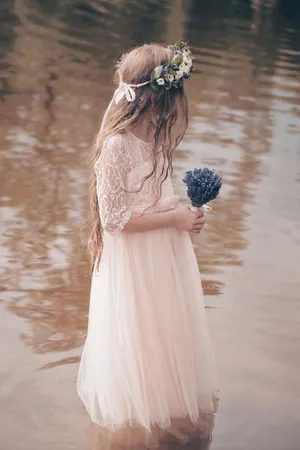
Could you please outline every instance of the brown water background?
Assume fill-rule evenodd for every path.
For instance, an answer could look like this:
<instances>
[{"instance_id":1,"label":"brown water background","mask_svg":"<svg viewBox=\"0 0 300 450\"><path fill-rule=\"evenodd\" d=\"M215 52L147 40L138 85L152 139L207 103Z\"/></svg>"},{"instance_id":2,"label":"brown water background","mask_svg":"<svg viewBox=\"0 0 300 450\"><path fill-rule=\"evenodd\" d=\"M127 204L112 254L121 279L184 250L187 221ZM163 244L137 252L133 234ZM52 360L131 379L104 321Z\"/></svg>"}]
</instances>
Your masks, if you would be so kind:
<instances>
[{"instance_id":1,"label":"brown water background","mask_svg":"<svg viewBox=\"0 0 300 450\"><path fill-rule=\"evenodd\" d=\"M190 102L190 128L176 155L174 181L177 192L185 195L181 179L186 169L207 165L220 171L224 178L224 187L204 230L194 241L205 290L212 337L221 379L221 402L211 450L300 450L300 91L300 9L296 2L288 1L282 6L253 9L246 0L82 1L0 0L1 22L0 40L2 85L0 133L1 170L1 252L0 425L0 450L94 450L89 420L76 394L75 385L79 359L86 332L89 295L90 269L83 244L85 237L84 222L87 212L86 189L86 163L92 141L113 90L111 67L119 56L131 46L148 41L171 43L181 37L190 41L197 71L186 87Z\"/></svg>"}]
</instances>

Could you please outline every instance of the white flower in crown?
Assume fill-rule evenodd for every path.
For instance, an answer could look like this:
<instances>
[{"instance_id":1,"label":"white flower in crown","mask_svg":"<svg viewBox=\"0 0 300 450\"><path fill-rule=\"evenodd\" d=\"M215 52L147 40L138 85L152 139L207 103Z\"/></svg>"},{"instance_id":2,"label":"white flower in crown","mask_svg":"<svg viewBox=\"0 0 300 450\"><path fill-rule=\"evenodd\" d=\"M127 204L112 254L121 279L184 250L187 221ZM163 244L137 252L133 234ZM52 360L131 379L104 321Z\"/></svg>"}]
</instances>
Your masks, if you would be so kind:
<instances>
[{"instance_id":1,"label":"white flower in crown","mask_svg":"<svg viewBox=\"0 0 300 450\"><path fill-rule=\"evenodd\" d=\"M179 66L179 69L184 73L189 73L190 71L190 66L186 65L183 63Z\"/></svg>"},{"instance_id":2,"label":"white flower in crown","mask_svg":"<svg viewBox=\"0 0 300 450\"><path fill-rule=\"evenodd\" d=\"M157 84L160 85L164 85L164 83L165 83L163 78L158 78L157 80Z\"/></svg>"},{"instance_id":3,"label":"white flower in crown","mask_svg":"<svg viewBox=\"0 0 300 450\"><path fill-rule=\"evenodd\" d=\"M183 77L183 73L184 74L182 70L178 70L180 71L177 71L176 76L176 80L178 80Z\"/></svg>"},{"instance_id":4,"label":"white flower in crown","mask_svg":"<svg viewBox=\"0 0 300 450\"><path fill-rule=\"evenodd\" d=\"M174 79L174 75L170 74L168 74L168 80L172 83Z\"/></svg>"}]
</instances>

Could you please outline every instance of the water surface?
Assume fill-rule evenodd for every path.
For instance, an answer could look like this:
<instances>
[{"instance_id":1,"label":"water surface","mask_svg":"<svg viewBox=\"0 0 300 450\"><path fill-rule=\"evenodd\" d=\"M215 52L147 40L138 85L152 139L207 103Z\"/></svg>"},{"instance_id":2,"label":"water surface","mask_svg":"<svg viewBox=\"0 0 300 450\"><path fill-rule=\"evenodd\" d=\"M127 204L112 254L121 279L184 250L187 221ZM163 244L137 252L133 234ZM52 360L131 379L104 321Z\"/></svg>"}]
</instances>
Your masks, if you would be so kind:
<instances>
[{"instance_id":1,"label":"water surface","mask_svg":"<svg viewBox=\"0 0 300 450\"><path fill-rule=\"evenodd\" d=\"M171 43L181 37L190 41L197 71L186 86L190 104L190 128L175 157L174 183L177 192L185 196L181 178L187 169L207 165L223 173L224 186L221 196L215 202L205 230L194 242L205 291L212 336L221 379L222 399L211 450L299 450L300 430L299 346L300 304L299 260L300 256L300 71L300 10L290 1L281 7L253 9L246 0L182 1L74 1L2 0L1 39L2 66L0 140L1 162L1 283L0 448L4 450L79 450L96 449L89 421L75 391L76 375L87 323L90 269L84 246L85 237L87 160L92 141L113 91L111 67L123 51L137 44L152 41Z\"/></svg>"}]
</instances>

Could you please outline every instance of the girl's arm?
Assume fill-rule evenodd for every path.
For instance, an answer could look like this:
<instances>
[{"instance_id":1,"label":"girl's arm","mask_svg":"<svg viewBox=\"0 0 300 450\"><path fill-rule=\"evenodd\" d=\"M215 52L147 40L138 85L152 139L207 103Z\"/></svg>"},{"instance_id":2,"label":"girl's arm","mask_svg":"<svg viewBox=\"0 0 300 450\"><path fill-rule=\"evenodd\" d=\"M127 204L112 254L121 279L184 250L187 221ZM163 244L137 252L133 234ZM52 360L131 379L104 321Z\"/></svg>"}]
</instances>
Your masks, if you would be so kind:
<instances>
[{"instance_id":1,"label":"girl's arm","mask_svg":"<svg viewBox=\"0 0 300 450\"><path fill-rule=\"evenodd\" d=\"M135 217L130 212L127 206L126 192L124 184L124 180L127 172L130 168L127 151L124 147L124 143L121 136L114 136L108 139L95 166L95 171L97 183L97 190L99 205L99 212L102 226L105 231L111 234L118 232L130 233L137 232L143 232L151 230L174 227L180 230L191 232L199 232L205 223L205 218L203 211L195 212L191 211L188 207L180 207L170 211L147 214Z\"/></svg>"},{"instance_id":2,"label":"girl's arm","mask_svg":"<svg viewBox=\"0 0 300 450\"><path fill-rule=\"evenodd\" d=\"M175 228L179 230L198 233L200 232L205 223L205 216L203 210L195 212L191 211L188 207L180 207L176 209L164 212L159 212L151 214L147 214L137 217L131 217L122 230L126 233L139 232L145 232L147 231L165 228Z\"/></svg>"},{"instance_id":3,"label":"girl's arm","mask_svg":"<svg viewBox=\"0 0 300 450\"><path fill-rule=\"evenodd\" d=\"M103 229L110 234L121 231L130 219L131 215L127 205L124 181L126 175L130 168L128 154L124 145L123 138L119 135L115 135L106 140L99 158L95 165L96 183L100 218Z\"/></svg>"}]
</instances>

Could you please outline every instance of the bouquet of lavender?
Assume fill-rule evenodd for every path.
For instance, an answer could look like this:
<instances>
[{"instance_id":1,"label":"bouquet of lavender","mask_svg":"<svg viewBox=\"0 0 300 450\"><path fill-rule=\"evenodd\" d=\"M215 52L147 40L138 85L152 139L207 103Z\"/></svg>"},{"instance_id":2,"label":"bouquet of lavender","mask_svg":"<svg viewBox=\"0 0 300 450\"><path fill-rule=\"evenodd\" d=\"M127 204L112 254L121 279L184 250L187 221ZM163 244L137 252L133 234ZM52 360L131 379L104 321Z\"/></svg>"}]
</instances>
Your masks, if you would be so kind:
<instances>
[{"instance_id":1,"label":"bouquet of lavender","mask_svg":"<svg viewBox=\"0 0 300 450\"><path fill-rule=\"evenodd\" d=\"M192 209L196 210L202 207L207 210L212 210L206 204L217 197L220 191L222 184L222 179L216 172L212 170L207 168L201 169L195 169L192 171L187 171L185 177L183 181L187 186L187 194L190 199L192 203Z\"/></svg>"}]
</instances>

